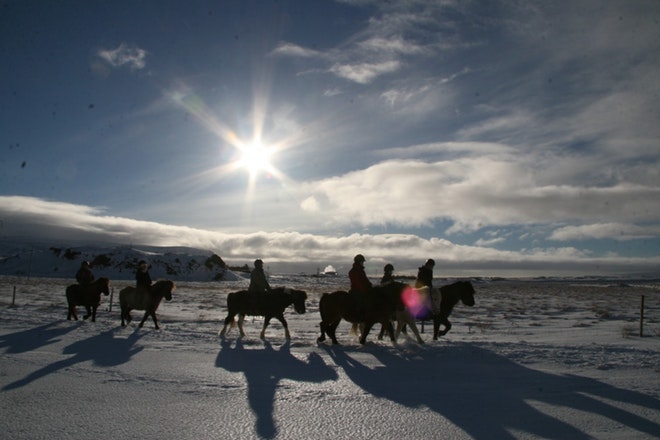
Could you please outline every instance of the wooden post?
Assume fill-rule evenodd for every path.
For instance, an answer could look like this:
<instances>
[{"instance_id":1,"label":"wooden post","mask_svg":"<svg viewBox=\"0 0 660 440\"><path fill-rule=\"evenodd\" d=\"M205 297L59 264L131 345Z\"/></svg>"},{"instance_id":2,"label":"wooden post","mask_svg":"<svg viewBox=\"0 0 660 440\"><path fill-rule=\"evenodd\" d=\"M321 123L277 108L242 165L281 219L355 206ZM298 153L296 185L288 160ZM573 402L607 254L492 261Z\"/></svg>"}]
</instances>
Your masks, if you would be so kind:
<instances>
[{"instance_id":1,"label":"wooden post","mask_svg":"<svg viewBox=\"0 0 660 440\"><path fill-rule=\"evenodd\" d=\"M644 309L644 299L645 299L644 295L641 296L640 313L640 319L639 336L642 337L643 337L643 329Z\"/></svg>"},{"instance_id":2,"label":"wooden post","mask_svg":"<svg viewBox=\"0 0 660 440\"><path fill-rule=\"evenodd\" d=\"M108 311L111 312L112 312L112 305L113 301L114 287L111 288L110 297Z\"/></svg>"},{"instance_id":3,"label":"wooden post","mask_svg":"<svg viewBox=\"0 0 660 440\"><path fill-rule=\"evenodd\" d=\"M16 290L16 286L14 286L13 289L13 294L11 307L14 307L15 305Z\"/></svg>"}]
</instances>

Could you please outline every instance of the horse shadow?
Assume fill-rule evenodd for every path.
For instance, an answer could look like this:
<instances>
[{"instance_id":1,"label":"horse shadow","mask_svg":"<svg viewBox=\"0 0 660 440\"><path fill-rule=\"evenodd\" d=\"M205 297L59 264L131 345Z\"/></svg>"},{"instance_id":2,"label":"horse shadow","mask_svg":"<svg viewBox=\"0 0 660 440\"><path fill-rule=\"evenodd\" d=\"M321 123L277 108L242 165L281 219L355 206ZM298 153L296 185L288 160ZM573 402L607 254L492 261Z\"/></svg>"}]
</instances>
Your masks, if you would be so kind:
<instances>
[{"instance_id":1,"label":"horse shadow","mask_svg":"<svg viewBox=\"0 0 660 440\"><path fill-rule=\"evenodd\" d=\"M30 329L0 336L0 348L6 348L6 353L22 353L31 351L50 344L58 342L60 337L77 328L69 325L65 327L61 326L60 322L53 322Z\"/></svg>"},{"instance_id":2,"label":"horse shadow","mask_svg":"<svg viewBox=\"0 0 660 440\"><path fill-rule=\"evenodd\" d=\"M133 332L127 339L113 337L114 330L109 330L92 337L72 343L63 349L63 354L72 356L52 363L33 372L24 378L4 386L1 391L7 391L25 386L39 379L80 363L88 361L92 361L94 365L101 367L112 367L128 362L133 356L144 348L134 346L140 336L138 332Z\"/></svg>"},{"instance_id":3,"label":"horse shadow","mask_svg":"<svg viewBox=\"0 0 660 440\"><path fill-rule=\"evenodd\" d=\"M573 375L561 375L530 369L488 350L477 347L458 345L436 351L426 350L421 355L407 356L399 352L374 349L373 356L384 365L378 368L372 368L361 363L351 356L345 348L325 347L334 362L343 369L351 380L368 393L413 408L424 406L446 418L474 439L515 438L512 432L522 432L542 438L592 439L590 435L572 425L534 407L529 401L599 416L616 422L653 437L660 433L659 423L618 407L615 403L635 405L653 410L660 408L660 400L642 393L615 387L597 380Z\"/></svg>"},{"instance_id":4,"label":"horse shadow","mask_svg":"<svg viewBox=\"0 0 660 440\"><path fill-rule=\"evenodd\" d=\"M256 416L255 429L258 435L263 438L275 438L278 432L274 416L274 409L275 393L279 383L283 379L314 383L338 379L338 374L334 368L325 364L320 355L312 352L308 356L307 361L300 360L291 354L290 345L288 341L277 350L274 350L271 344L264 340L264 350L250 349L245 349L241 340L237 340L233 349L230 341L223 338L221 342L221 350L216 357L216 367L232 372L243 372L247 383L247 390L248 404Z\"/></svg>"}]
</instances>

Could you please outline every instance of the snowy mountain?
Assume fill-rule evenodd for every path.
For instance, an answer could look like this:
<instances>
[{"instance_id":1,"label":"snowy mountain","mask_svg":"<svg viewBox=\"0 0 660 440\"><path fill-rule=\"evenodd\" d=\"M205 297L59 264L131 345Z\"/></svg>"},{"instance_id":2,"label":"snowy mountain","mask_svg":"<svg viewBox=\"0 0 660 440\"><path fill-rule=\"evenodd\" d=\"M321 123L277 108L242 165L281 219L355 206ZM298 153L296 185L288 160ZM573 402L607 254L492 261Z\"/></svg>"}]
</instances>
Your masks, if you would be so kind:
<instances>
[{"instance_id":1,"label":"snowy mountain","mask_svg":"<svg viewBox=\"0 0 660 440\"><path fill-rule=\"evenodd\" d=\"M89 261L95 277L104 276L112 279L133 280L140 259L148 262L152 279L165 278L184 281L235 281L244 278L228 268L221 257L209 251L191 248L181 247L123 246L87 246L79 247L53 246L45 244L18 244L2 243L0 247L0 275L65 278L69 277L73 279L82 262Z\"/></svg>"}]
</instances>

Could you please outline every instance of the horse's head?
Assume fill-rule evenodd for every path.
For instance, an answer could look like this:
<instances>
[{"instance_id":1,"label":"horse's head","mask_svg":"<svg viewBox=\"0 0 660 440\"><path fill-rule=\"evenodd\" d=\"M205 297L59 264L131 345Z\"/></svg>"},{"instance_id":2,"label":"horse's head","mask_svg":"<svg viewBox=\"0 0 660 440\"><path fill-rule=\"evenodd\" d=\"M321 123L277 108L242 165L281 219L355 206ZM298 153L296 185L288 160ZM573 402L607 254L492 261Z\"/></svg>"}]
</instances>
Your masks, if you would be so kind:
<instances>
[{"instance_id":1,"label":"horse's head","mask_svg":"<svg viewBox=\"0 0 660 440\"><path fill-rule=\"evenodd\" d=\"M302 314L306 313L306 307L305 302L307 298L306 292L301 290L293 290L292 288L291 293L293 299L293 303L294 309L297 313Z\"/></svg>"},{"instance_id":2,"label":"horse's head","mask_svg":"<svg viewBox=\"0 0 660 440\"><path fill-rule=\"evenodd\" d=\"M460 297L463 304L467 306L474 306L475 302L474 295L475 291L472 283L468 281L464 281L460 287L461 289L461 293Z\"/></svg>"},{"instance_id":3,"label":"horse's head","mask_svg":"<svg viewBox=\"0 0 660 440\"><path fill-rule=\"evenodd\" d=\"M110 280L107 278L103 277L99 278L99 279L102 289L102 293L106 296L108 296L110 293L110 286L109 288Z\"/></svg>"},{"instance_id":4,"label":"horse's head","mask_svg":"<svg viewBox=\"0 0 660 440\"><path fill-rule=\"evenodd\" d=\"M170 301L172 298L172 293L175 288L174 283L170 280L161 280L156 283L152 288L152 292L159 294L161 294L166 301Z\"/></svg>"}]
</instances>

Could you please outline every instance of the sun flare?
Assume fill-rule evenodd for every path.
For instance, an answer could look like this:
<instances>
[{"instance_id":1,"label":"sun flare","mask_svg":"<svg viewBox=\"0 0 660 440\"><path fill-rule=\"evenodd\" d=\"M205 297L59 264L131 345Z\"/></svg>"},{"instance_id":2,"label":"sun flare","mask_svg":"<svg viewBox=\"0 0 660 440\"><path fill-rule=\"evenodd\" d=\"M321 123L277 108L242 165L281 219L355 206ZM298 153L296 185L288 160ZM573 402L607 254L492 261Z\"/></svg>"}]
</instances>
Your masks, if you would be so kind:
<instances>
[{"instance_id":1,"label":"sun flare","mask_svg":"<svg viewBox=\"0 0 660 440\"><path fill-rule=\"evenodd\" d=\"M272 171L272 166L270 160L273 153L273 149L263 145L260 141L255 141L250 144L246 145L241 148L241 156L238 162L239 167L244 168L252 175L262 172L266 172L268 173Z\"/></svg>"}]
</instances>

